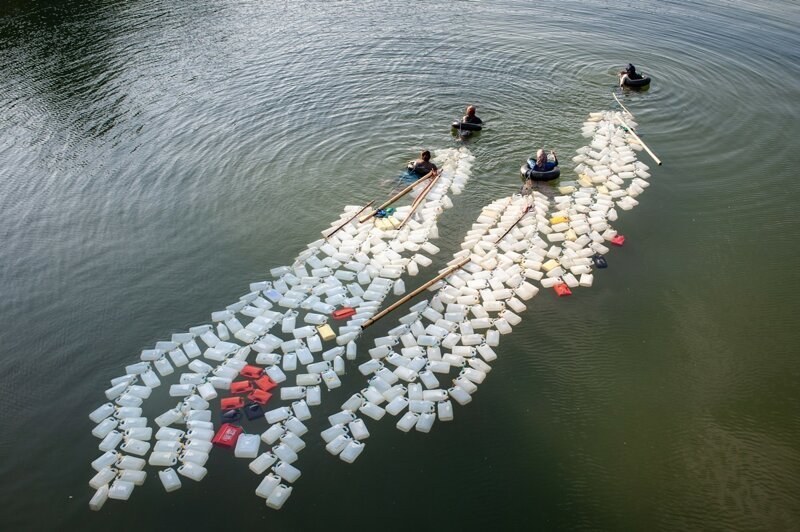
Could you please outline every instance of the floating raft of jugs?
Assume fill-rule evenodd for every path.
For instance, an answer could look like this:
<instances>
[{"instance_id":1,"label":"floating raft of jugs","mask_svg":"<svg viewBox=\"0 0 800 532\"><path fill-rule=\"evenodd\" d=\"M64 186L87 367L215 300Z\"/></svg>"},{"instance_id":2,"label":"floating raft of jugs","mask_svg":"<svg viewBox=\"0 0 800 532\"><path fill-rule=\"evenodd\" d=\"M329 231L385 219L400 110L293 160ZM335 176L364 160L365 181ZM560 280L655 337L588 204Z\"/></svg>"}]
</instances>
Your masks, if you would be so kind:
<instances>
[{"instance_id":1,"label":"floating raft of jugs","mask_svg":"<svg viewBox=\"0 0 800 532\"><path fill-rule=\"evenodd\" d=\"M389 413L399 431L430 432L436 420L445 422L454 420L454 403L466 406L491 371L501 336L511 333L524 317L528 302L543 288L552 287L559 296L570 294L572 288L593 286L593 267L606 267L604 256L609 250L608 244L622 245L625 239L608 224L618 218L617 209L630 210L649 183L648 167L636 160L635 152L643 148L629 130L633 117L610 112L592 113L584 126L584 134L593 138L590 145L576 150L578 184L564 183L552 201L540 193L499 199L484 208L449 264L459 268L429 288L436 294L411 306L386 335L375 340L375 347L367 351L371 357L357 367L368 380L365 387L342 404L340 412L329 417L330 427L322 432L328 451L351 463L364 449L364 441L369 435L366 418L377 421ZM619 127L624 118L628 125Z\"/></svg>"},{"instance_id":2,"label":"floating raft of jugs","mask_svg":"<svg viewBox=\"0 0 800 532\"><path fill-rule=\"evenodd\" d=\"M349 207L325 234L329 237L311 244L292 267L272 269L273 280L254 283L239 302L211 315L216 327L202 325L142 353L142 362L130 365L105 393L110 401L91 414L103 453L92 465L98 473L89 484L97 490L89 506L98 510L107 498L128 499L136 483L144 481L145 454L151 466L164 467L158 475L166 491L179 489L182 477L200 481L205 475L205 462L213 445L233 447L235 456L250 459L249 468L262 478L255 491L271 508L280 509L292 492L292 485L301 475L296 465L313 407L321 404L321 390L340 387L346 361L357 359L356 339L376 315L387 294L402 295L405 291L404 275L414 276L431 261L422 252L433 254L439 249L427 240L436 236L436 219L449 202L445 191L458 192L469 177L470 154L454 150L437 154L443 176L425 194L424 202L403 227L380 230L370 218L359 217L363 207ZM617 219L617 209L629 210L647 185L648 168L636 160L635 152L643 148L631 130L632 117L606 111L590 115L583 132L592 138L591 145L578 150L577 183L561 183L560 194L551 200L540 194L502 198L484 208L442 277L429 287L436 295L413 306L386 335L377 339L358 369L369 381L328 418L330 427L321 432L328 451L346 462L354 462L363 453L369 433L366 417L375 422L390 414L401 431L429 432L436 421L454 420L454 403L466 406L490 372L500 338L523 320L528 302L545 286L565 296L571 288L593 285L593 268L604 266L608 245L625 241L609 224ZM249 395L261 390L261 412L270 426L256 438L241 433L238 425L224 425L215 434L209 408L217 393ZM191 366L169 392L182 401L156 418L156 444L148 450L153 433L141 411L141 404L164 377L174 371L174 367ZM327 319L338 305L355 309L346 324L334 334ZM284 405L263 410L277 386ZM292 387L286 374L298 371ZM261 453L261 442L272 447ZM198 360L201 355L217 366ZM201 354L198 341L208 347ZM250 319L243 327L240 315Z\"/></svg>"},{"instance_id":3,"label":"floating raft of jugs","mask_svg":"<svg viewBox=\"0 0 800 532\"><path fill-rule=\"evenodd\" d=\"M252 459L248 467L262 478L255 491L275 510L286 502L301 471L293 464L305 444L302 440L312 407L321 404L321 386L331 389L340 386L346 360L356 359L356 341L364 321L373 316L390 293L403 294L405 275L414 276L431 263L429 256L440 250L431 240L438 238L438 217L452 205L448 192L459 195L469 179L473 157L465 148L437 151L435 160L442 170L435 180L416 190L414 204L397 208L388 226L373 216L360 216L368 208L348 206L337 221L297 257L293 265L271 269L271 279L251 283L248 292L232 304L211 314L212 324L199 325L141 352L138 362L128 365L122 375L114 378L105 393L107 401L89 414L102 454L90 464L96 473L88 483L95 491L89 507L98 511L108 499L127 500L146 477L145 465L160 468L157 475L167 493L181 488L181 477L200 482L207 473L205 465L213 446L232 447L236 457ZM149 422L142 405L177 368L181 372L168 392L178 403ZM263 416L271 426L259 435L243 434L239 426L228 422L215 431L211 403L219 399L224 419L234 422L243 414L252 420ZM339 306L355 309L346 323L334 331L328 319ZM277 392L286 405L264 410ZM294 386L289 386L287 373L297 372ZM260 453L262 441L272 448ZM345 456L353 456L356 451L353 447Z\"/></svg>"}]
</instances>

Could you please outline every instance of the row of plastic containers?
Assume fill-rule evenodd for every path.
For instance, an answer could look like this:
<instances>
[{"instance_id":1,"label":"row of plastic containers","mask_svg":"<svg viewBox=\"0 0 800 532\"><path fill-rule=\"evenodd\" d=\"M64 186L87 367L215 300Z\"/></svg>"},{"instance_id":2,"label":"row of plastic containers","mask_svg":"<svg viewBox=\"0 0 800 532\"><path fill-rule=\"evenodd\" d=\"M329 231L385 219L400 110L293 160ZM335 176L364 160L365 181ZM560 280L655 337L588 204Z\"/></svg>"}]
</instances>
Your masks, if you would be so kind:
<instances>
[{"instance_id":1,"label":"row of plastic containers","mask_svg":"<svg viewBox=\"0 0 800 532\"><path fill-rule=\"evenodd\" d=\"M407 231L388 234L375 230L373 223L350 223L330 238L312 243L292 267L275 268L270 272L276 280L251 283L250 292L224 310L212 313L213 326L200 326L142 352L140 363L126 367L126 377L113 380L106 397L120 403L112 413L105 405L91 415L98 424L92 433L102 437L100 447L113 453L118 444L123 451L144 456L150 449L149 443L136 437L146 433L121 433L115 430L120 423L130 419L130 408L138 408L160 382L153 368L163 377L174 372L174 368L187 365L190 372L180 374L179 383L170 386L169 395L185 399L182 403L157 417L156 422L160 427L185 422L186 403L206 409L219 390L227 391L241 368L234 361L245 362L251 348L234 343L252 344L257 352L257 363L269 364L268 373L277 383L287 378L277 363L283 355L283 369L291 371L298 360L314 365L297 379L310 386L289 387L280 393L287 400L304 397L292 403L292 413L302 417L311 417L307 407L319 403L319 387L314 385L322 381L330 388L340 386L338 378L343 372L344 354L351 359L355 357L355 330L336 337L327 322L327 315L339 304L361 305L349 326L353 327L375 313L392 284L378 275L399 278L405 268L413 274L431 261L418 251L437 252L438 248L426 239L435 232L435 220L445 207L453 206L443 193L452 180L440 179L441 190L432 191L433 204L420 210L417 219L409 221ZM152 465L174 465L181 462L178 472L196 480L204 476L202 455L194 448L191 453L163 450L164 446L158 441L159 450L151 454ZM292 339L280 340L282 355L272 352L274 336L268 332L279 322L283 333L291 333ZM335 338L341 346L322 352L323 362L314 362L312 354L321 350L321 343ZM451 161L444 161L462 187L469 175ZM162 471L160 475L168 492L178 488L172 479L178 477ZM199 341L205 344L204 359L221 363L215 367L195 359L201 355ZM150 430L146 418L137 417L137 430ZM351 219L356 207L349 207L339 220ZM463 151L456 154L455 161L466 161L472 157ZM309 310L302 318L305 325L294 324L301 310ZM123 497L110 489L111 498L128 498L130 491ZM411 259L403 259L399 253L415 252ZM394 285L394 293L403 293L401 282ZM236 314L252 319L246 326ZM96 499L91 506L102 506ZM101 498L103 490L98 489L97 497ZM265 416L276 416L273 410ZM194 444L190 441L176 444Z\"/></svg>"}]
</instances>

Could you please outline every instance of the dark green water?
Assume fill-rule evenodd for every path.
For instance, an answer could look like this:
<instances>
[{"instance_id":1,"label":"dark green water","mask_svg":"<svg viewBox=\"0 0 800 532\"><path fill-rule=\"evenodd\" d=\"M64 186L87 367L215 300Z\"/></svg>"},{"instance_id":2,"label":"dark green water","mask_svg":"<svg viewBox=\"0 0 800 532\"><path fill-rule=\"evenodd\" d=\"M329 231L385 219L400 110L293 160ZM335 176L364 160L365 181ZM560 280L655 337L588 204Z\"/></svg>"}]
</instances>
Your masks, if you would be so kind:
<instances>
[{"instance_id":1,"label":"dark green water","mask_svg":"<svg viewBox=\"0 0 800 532\"><path fill-rule=\"evenodd\" d=\"M800 529L800 438L797 342L796 214L800 86L800 8L792 2L457 2L439 4L419 2L48 2L8 3L0 9L0 376L1 414L0 508L10 530L263 527L279 530L400 529L785 530ZM447 124L472 102L491 127L468 146L477 159L466 192L441 219L442 251L430 272L445 262L482 206L517 189L519 164L541 144L557 148L565 162L584 141L579 129L587 113L612 108L613 73L630 60L655 78L650 91L625 97L646 141L664 161L637 207L615 225L629 240L609 255L610 268L596 275L595 286L562 300L544 291L499 349L501 357L473 402L428 435L398 432L389 421L371 424L369 447L353 466L329 456L316 436L325 418L316 414L298 465L304 472L284 510L271 512L253 493L259 479L226 452L213 452L205 481L165 495L153 471L127 504L110 500L99 514L88 511L90 463L98 454L87 414L103 400L102 390L145 347L209 319L209 313L233 302L272 267L288 263L347 205L382 197L401 166L420 149L454 146ZM348 375L342 393L325 396L322 411L327 416L364 378Z\"/></svg>"}]
</instances>

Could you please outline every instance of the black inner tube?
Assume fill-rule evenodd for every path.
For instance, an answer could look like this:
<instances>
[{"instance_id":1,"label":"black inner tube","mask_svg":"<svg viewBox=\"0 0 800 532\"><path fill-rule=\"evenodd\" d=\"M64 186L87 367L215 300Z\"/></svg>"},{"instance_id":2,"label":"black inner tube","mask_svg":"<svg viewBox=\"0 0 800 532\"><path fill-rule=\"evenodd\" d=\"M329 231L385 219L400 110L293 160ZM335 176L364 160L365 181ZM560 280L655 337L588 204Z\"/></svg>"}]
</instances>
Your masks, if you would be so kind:
<instances>
[{"instance_id":1,"label":"black inner tube","mask_svg":"<svg viewBox=\"0 0 800 532\"><path fill-rule=\"evenodd\" d=\"M411 174L415 175L418 177L422 177L428 174L432 170L427 170L421 167L417 167L413 162L407 166L406 170Z\"/></svg>"},{"instance_id":2,"label":"black inner tube","mask_svg":"<svg viewBox=\"0 0 800 532\"><path fill-rule=\"evenodd\" d=\"M526 162L520 169L520 172L523 178L530 179L534 181L550 181L556 179L560 176L560 170L557 166L551 170L542 172L532 170Z\"/></svg>"},{"instance_id":3,"label":"black inner tube","mask_svg":"<svg viewBox=\"0 0 800 532\"><path fill-rule=\"evenodd\" d=\"M650 84L652 78L646 77L634 80L627 78L623 81L623 85L631 87L642 87Z\"/></svg>"},{"instance_id":4,"label":"black inner tube","mask_svg":"<svg viewBox=\"0 0 800 532\"><path fill-rule=\"evenodd\" d=\"M482 124L476 124L472 123L455 121L452 125L453 128L466 131L482 131Z\"/></svg>"}]
</instances>

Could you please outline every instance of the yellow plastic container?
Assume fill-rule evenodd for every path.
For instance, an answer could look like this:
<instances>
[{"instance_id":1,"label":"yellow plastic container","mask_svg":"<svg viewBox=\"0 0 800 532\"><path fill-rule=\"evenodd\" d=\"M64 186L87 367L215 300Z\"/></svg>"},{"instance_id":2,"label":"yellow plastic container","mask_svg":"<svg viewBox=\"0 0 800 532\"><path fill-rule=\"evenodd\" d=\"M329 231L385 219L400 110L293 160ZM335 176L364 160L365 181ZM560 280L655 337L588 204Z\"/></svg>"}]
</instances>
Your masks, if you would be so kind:
<instances>
[{"instance_id":1,"label":"yellow plastic container","mask_svg":"<svg viewBox=\"0 0 800 532\"><path fill-rule=\"evenodd\" d=\"M550 259L542 265L542 269L546 272L548 272L555 268L559 266L559 262L558 261L554 259Z\"/></svg>"},{"instance_id":2,"label":"yellow plastic container","mask_svg":"<svg viewBox=\"0 0 800 532\"><path fill-rule=\"evenodd\" d=\"M321 325L317 326L317 330L319 334L323 341L330 341L335 339L336 335L333 330L329 324L326 323Z\"/></svg>"},{"instance_id":3,"label":"yellow plastic container","mask_svg":"<svg viewBox=\"0 0 800 532\"><path fill-rule=\"evenodd\" d=\"M555 216L550 219L550 225L556 225L562 223L568 222L570 217L566 216Z\"/></svg>"}]
</instances>

